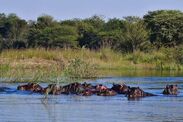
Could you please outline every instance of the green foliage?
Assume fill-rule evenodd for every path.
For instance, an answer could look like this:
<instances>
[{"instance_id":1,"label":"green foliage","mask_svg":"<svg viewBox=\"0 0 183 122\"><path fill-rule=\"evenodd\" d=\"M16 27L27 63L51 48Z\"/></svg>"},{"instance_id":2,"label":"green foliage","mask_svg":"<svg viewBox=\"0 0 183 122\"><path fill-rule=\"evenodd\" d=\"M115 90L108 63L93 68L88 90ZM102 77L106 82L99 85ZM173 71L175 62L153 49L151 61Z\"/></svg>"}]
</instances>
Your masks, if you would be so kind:
<instances>
[{"instance_id":1,"label":"green foliage","mask_svg":"<svg viewBox=\"0 0 183 122\"><path fill-rule=\"evenodd\" d=\"M48 26L43 26L46 24L42 24L40 29L40 23L39 23L35 26L34 26L29 30L28 39L29 40L28 42L30 47L38 47L51 48L60 47L58 48L69 47L76 47L77 45L77 40L78 36L77 29L74 27L66 25L54 25L53 23L52 27L50 23L50 19L48 22L44 22L48 25L50 25L50 27Z\"/></svg>"},{"instance_id":2,"label":"green foliage","mask_svg":"<svg viewBox=\"0 0 183 122\"><path fill-rule=\"evenodd\" d=\"M143 21L143 20L140 19L136 17L129 17L131 16L127 17L126 16L125 20L121 21L114 19L116 20L112 20L107 23L111 26L107 29L111 31L109 31L100 33L102 40L102 45L105 47L107 45L111 47L114 49L119 50L123 52L134 52L138 50L142 50L143 51L147 49L150 44L148 40L148 34L149 34ZM113 24L115 21L118 25ZM118 28L113 28L116 27L118 26Z\"/></svg>"},{"instance_id":3,"label":"green foliage","mask_svg":"<svg viewBox=\"0 0 183 122\"><path fill-rule=\"evenodd\" d=\"M124 17L125 21L131 23L135 23L141 21L142 19L136 16L128 16Z\"/></svg>"},{"instance_id":4,"label":"green foliage","mask_svg":"<svg viewBox=\"0 0 183 122\"><path fill-rule=\"evenodd\" d=\"M27 21L18 17L17 15L13 14L5 15L4 13L0 14L0 45L1 49L9 49L14 48L18 49L23 48L43 48L47 49L60 48L81 48L83 47L94 50L99 50L103 48L108 48L125 53L135 53L136 51L151 52L156 48L161 49L161 47L169 48L170 47L181 47L183 40L183 12L175 10L159 10L157 11L152 11L145 15L143 19L133 16L128 16L121 19L115 18L110 19L106 22L102 16L95 15L89 18L83 19L76 19L60 21L54 20L54 18L48 15L43 15L38 17L36 21Z\"/></svg>"},{"instance_id":5,"label":"green foliage","mask_svg":"<svg viewBox=\"0 0 183 122\"><path fill-rule=\"evenodd\" d=\"M41 34L41 30L34 28L30 28L27 36L28 42L28 47L30 48L34 48L39 47L38 43L39 41L39 37L40 39L39 35Z\"/></svg>"},{"instance_id":6,"label":"green foliage","mask_svg":"<svg viewBox=\"0 0 183 122\"><path fill-rule=\"evenodd\" d=\"M100 32L99 35L101 39L101 47L104 48L110 48L115 50L119 50L122 51L123 49L124 53L126 51L125 48L126 45L122 45L124 41L124 39L123 32L120 30L114 30L112 31L108 31Z\"/></svg>"},{"instance_id":7,"label":"green foliage","mask_svg":"<svg viewBox=\"0 0 183 122\"><path fill-rule=\"evenodd\" d=\"M76 47L77 45L76 41L77 39L77 33L75 28L67 26L59 26L61 27L57 26L59 27L46 28L41 31L40 35L37 36L39 36L38 45L42 46L43 47L49 48L56 47L62 47L60 48L67 47Z\"/></svg>"},{"instance_id":8,"label":"green foliage","mask_svg":"<svg viewBox=\"0 0 183 122\"><path fill-rule=\"evenodd\" d=\"M88 78L95 77L96 75L96 66L94 65L92 65L78 58L71 60L65 71L66 76L78 78Z\"/></svg>"},{"instance_id":9,"label":"green foliage","mask_svg":"<svg viewBox=\"0 0 183 122\"><path fill-rule=\"evenodd\" d=\"M4 43L3 47L6 48L22 48L21 46L25 47L26 40L27 26L27 22L25 20L21 19L17 16L15 14L11 14L7 16L2 15L4 16L2 17L1 15L0 19L1 23L0 28L0 33L6 43ZM18 42L22 42L21 44ZM23 42L24 44L22 44Z\"/></svg>"},{"instance_id":10,"label":"green foliage","mask_svg":"<svg viewBox=\"0 0 183 122\"><path fill-rule=\"evenodd\" d=\"M183 64L183 45L181 45L181 46L174 49L176 50L172 53L175 53L173 54L173 58L175 58L176 62L179 64Z\"/></svg>"},{"instance_id":11,"label":"green foliage","mask_svg":"<svg viewBox=\"0 0 183 122\"><path fill-rule=\"evenodd\" d=\"M151 33L150 38L152 43L154 44L159 48L163 46L166 47L173 47L182 43L183 41L183 21L183 12L175 10L157 10L159 11L154 11L150 12L146 15L144 16L144 20L147 24L149 29L150 28L151 29Z\"/></svg>"},{"instance_id":12,"label":"green foliage","mask_svg":"<svg viewBox=\"0 0 183 122\"><path fill-rule=\"evenodd\" d=\"M91 49L99 49L101 46L101 40L97 33L93 32L83 32L83 36L80 38L79 39L79 44L82 48L83 47Z\"/></svg>"},{"instance_id":13,"label":"green foliage","mask_svg":"<svg viewBox=\"0 0 183 122\"><path fill-rule=\"evenodd\" d=\"M118 18L112 18L114 19L109 19L109 20L104 26L104 31L109 31L118 30L122 30L124 27L124 20L116 19Z\"/></svg>"},{"instance_id":14,"label":"green foliage","mask_svg":"<svg viewBox=\"0 0 183 122\"><path fill-rule=\"evenodd\" d=\"M99 16L95 15L87 19L82 20L84 21L84 22L89 24L93 26L95 29L95 30L100 31L102 28L103 30L103 27L105 23L105 21L104 21L102 16Z\"/></svg>"},{"instance_id":15,"label":"green foliage","mask_svg":"<svg viewBox=\"0 0 183 122\"><path fill-rule=\"evenodd\" d=\"M3 40L0 34L0 53L3 49Z\"/></svg>"},{"instance_id":16,"label":"green foliage","mask_svg":"<svg viewBox=\"0 0 183 122\"><path fill-rule=\"evenodd\" d=\"M0 66L0 70L5 72L9 70L10 70L10 68L9 64L1 64Z\"/></svg>"},{"instance_id":17,"label":"green foliage","mask_svg":"<svg viewBox=\"0 0 183 122\"><path fill-rule=\"evenodd\" d=\"M147 30L143 21L144 20L136 20L135 18L135 21L130 20L130 21L128 20L125 24L125 31L123 32L124 42L123 41L122 45L126 46L126 51L129 52L134 52L138 50L143 50L145 46L147 46L149 44L148 41L148 30ZM131 17L130 19L132 19Z\"/></svg>"},{"instance_id":18,"label":"green foliage","mask_svg":"<svg viewBox=\"0 0 183 122\"><path fill-rule=\"evenodd\" d=\"M80 35L78 39L78 43L80 47L85 47L91 49L97 49L101 48L101 39L98 34L102 29L104 24L104 20L101 17L97 16L93 16L93 17L86 19L85 19L79 23L78 23L77 27L78 27L79 36Z\"/></svg>"},{"instance_id":19,"label":"green foliage","mask_svg":"<svg viewBox=\"0 0 183 122\"><path fill-rule=\"evenodd\" d=\"M54 23L53 17L52 17L48 15L45 15L38 17L37 20L36 28L41 29L43 29L47 27L50 27L55 26L53 25L57 23L55 21Z\"/></svg>"}]
</instances>

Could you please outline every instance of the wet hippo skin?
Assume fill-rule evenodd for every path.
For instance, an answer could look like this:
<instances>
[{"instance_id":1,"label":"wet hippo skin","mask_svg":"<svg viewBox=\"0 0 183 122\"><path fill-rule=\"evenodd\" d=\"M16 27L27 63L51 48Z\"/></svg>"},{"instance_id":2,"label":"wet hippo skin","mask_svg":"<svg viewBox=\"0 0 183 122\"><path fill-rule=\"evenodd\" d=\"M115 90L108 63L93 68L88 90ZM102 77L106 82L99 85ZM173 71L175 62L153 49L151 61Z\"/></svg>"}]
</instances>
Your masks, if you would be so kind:
<instances>
[{"instance_id":1,"label":"wet hippo skin","mask_svg":"<svg viewBox=\"0 0 183 122\"><path fill-rule=\"evenodd\" d=\"M178 86L176 85L166 85L166 86L163 91L163 94L168 95L177 95L178 93Z\"/></svg>"}]
</instances>

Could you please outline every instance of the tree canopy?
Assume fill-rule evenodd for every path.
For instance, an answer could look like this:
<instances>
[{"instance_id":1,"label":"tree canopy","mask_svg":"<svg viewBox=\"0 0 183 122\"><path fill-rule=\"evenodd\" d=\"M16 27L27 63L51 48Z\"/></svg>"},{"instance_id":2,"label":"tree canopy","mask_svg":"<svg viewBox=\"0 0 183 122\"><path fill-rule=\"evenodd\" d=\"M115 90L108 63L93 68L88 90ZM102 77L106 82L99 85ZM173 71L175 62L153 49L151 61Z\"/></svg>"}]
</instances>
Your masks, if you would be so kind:
<instances>
[{"instance_id":1,"label":"tree canopy","mask_svg":"<svg viewBox=\"0 0 183 122\"><path fill-rule=\"evenodd\" d=\"M148 14L144 16L144 20L147 24L147 26L151 31L150 37L150 41L158 47L163 47L161 46L168 47L173 47L182 43L183 41L183 12L176 10L160 10L156 11L153 11L148 13Z\"/></svg>"},{"instance_id":2,"label":"tree canopy","mask_svg":"<svg viewBox=\"0 0 183 122\"><path fill-rule=\"evenodd\" d=\"M132 16L128 16L123 18L112 18L107 21L101 16L95 15L89 18L83 19L75 19L65 20L59 21L54 19L52 16L46 15L39 16L36 21L27 21L19 17L15 14L11 14L7 15L3 13L0 14L0 48L3 49L17 48L15 49L24 48L79 48L83 47L96 50L106 47L123 52L134 52L138 50L143 51L149 50L147 48L153 46L158 49L162 47L168 48L173 47L181 46L183 42L183 12L176 10L158 10L156 11L150 11L142 18Z\"/></svg>"}]
</instances>

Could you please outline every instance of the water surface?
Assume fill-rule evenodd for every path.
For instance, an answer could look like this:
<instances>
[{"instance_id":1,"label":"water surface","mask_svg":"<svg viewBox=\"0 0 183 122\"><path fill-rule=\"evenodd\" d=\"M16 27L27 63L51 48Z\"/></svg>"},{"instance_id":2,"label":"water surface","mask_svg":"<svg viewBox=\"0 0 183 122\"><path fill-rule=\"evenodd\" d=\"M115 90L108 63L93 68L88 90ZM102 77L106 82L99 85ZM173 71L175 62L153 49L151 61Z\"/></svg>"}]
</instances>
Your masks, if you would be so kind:
<instances>
[{"instance_id":1,"label":"water surface","mask_svg":"<svg viewBox=\"0 0 183 122\"><path fill-rule=\"evenodd\" d=\"M154 121L159 122L183 122L183 90L182 92L183 84L183 77L109 77L95 80L87 80L94 84L101 83L111 87L113 83L121 83L125 82L127 85L134 86L139 86L146 91L159 95L154 97L148 97L137 100L129 100L123 95L119 95L111 97L93 96L86 97L73 95L64 95L54 96L50 95L47 100L43 98L45 96L29 92L16 91L17 83L12 84L5 83L1 83L0 86L7 87L11 87L4 92L0 92L0 122L43 122L103 122L150 122ZM180 92L178 96L165 96L161 94L162 90L166 84L174 84L178 84L180 90L178 91ZM48 84L40 84L45 86Z\"/></svg>"}]
</instances>

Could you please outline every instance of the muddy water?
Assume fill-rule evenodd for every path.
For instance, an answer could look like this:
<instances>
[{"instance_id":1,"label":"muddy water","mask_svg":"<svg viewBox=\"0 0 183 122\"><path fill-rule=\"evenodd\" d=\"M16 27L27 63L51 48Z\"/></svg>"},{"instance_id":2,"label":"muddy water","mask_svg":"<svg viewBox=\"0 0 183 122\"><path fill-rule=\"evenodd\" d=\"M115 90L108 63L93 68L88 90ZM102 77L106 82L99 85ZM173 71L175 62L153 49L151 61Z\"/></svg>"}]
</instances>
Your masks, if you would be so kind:
<instances>
[{"instance_id":1,"label":"muddy water","mask_svg":"<svg viewBox=\"0 0 183 122\"><path fill-rule=\"evenodd\" d=\"M183 77L132 77L134 78L126 77L113 77L109 78L106 78L88 81L94 83L92 84L101 83L106 85L111 88L113 82L118 83L124 82L128 85L133 86L141 86L144 90L159 95L154 97L148 97L137 100L130 101L123 95L119 95L111 97L107 97L95 96L85 97L73 95L65 96L67 95L53 96L49 95L48 99L44 99L43 95L27 92L16 91L17 84L11 84L1 83L0 86L9 87L11 88L3 92L2 90L0 93L0 122L64 122L146 122L151 121L162 122L183 122ZM167 84L174 84L172 83L178 84L180 90L178 91L180 92L178 96L164 96L161 94L163 87ZM41 85L45 86L48 84L43 84Z\"/></svg>"}]
</instances>

